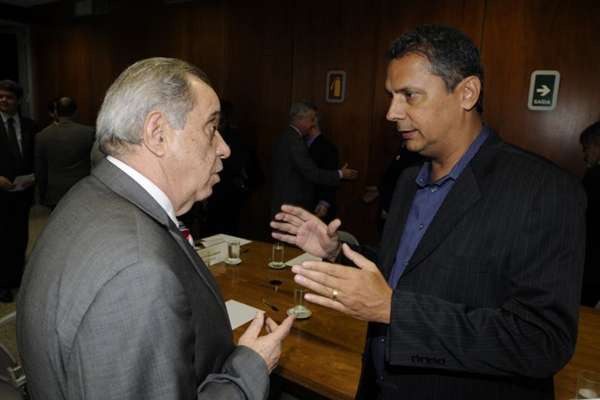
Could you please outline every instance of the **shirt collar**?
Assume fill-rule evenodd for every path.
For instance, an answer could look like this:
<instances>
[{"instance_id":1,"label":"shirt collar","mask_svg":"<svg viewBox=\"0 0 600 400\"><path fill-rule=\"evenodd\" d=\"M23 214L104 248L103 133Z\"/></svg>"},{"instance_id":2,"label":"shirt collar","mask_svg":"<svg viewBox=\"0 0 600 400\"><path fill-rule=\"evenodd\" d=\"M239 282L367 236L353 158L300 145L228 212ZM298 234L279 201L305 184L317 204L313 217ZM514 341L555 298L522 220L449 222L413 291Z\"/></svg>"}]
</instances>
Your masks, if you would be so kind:
<instances>
[{"instance_id":1,"label":"shirt collar","mask_svg":"<svg viewBox=\"0 0 600 400\"><path fill-rule=\"evenodd\" d=\"M430 181L431 165L430 161L425 162L421 168L415 180L419 187L423 187L434 184L439 186L451 178L453 181L457 180L467 165L479 150L481 146L490 135L490 128L484 126L478 135L460 159L446 176L434 183Z\"/></svg>"},{"instance_id":2,"label":"shirt collar","mask_svg":"<svg viewBox=\"0 0 600 400\"><path fill-rule=\"evenodd\" d=\"M168 215L171 220L178 226L178 221L176 217L174 209L170 200L166 194L162 190L146 177L136 170L122 161L115 158L110 155L106 157L108 161L120 169L138 183L163 209Z\"/></svg>"},{"instance_id":3,"label":"shirt collar","mask_svg":"<svg viewBox=\"0 0 600 400\"><path fill-rule=\"evenodd\" d=\"M7 120L10 118L12 118L15 123L18 123L19 121L18 114L16 114L10 115L3 112L0 112L0 114L4 123L6 124Z\"/></svg>"},{"instance_id":4,"label":"shirt collar","mask_svg":"<svg viewBox=\"0 0 600 400\"><path fill-rule=\"evenodd\" d=\"M315 140L322 134L320 133L317 134L317 135L312 138L307 139L306 141L307 147L310 147Z\"/></svg>"}]
</instances>

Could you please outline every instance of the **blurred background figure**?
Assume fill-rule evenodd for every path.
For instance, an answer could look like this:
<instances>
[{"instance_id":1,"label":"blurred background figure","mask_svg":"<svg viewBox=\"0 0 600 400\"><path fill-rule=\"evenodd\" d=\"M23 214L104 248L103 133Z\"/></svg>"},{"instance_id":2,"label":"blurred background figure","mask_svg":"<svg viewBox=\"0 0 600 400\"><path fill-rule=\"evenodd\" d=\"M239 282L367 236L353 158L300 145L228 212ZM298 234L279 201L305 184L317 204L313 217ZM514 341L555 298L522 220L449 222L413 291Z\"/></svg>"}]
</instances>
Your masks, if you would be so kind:
<instances>
[{"instance_id":1,"label":"blurred background figure","mask_svg":"<svg viewBox=\"0 0 600 400\"><path fill-rule=\"evenodd\" d=\"M600 300L600 252L599 248L600 232L600 120L585 129L580 136L580 140L587 169L582 181L587 197L586 223L587 227L586 242L586 255L582 288L582 304L593 307L599 304Z\"/></svg>"},{"instance_id":2,"label":"blurred background figure","mask_svg":"<svg viewBox=\"0 0 600 400\"><path fill-rule=\"evenodd\" d=\"M417 153L408 151L402 145L395 156L392 160L385 171L378 186L367 186L363 195L363 202L369 204L378 199L379 207L377 225L378 234L381 235L391 204L395 189L397 180L401 174L406 168L420 164L426 159Z\"/></svg>"},{"instance_id":3,"label":"blurred background figure","mask_svg":"<svg viewBox=\"0 0 600 400\"><path fill-rule=\"evenodd\" d=\"M356 179L358 172L344 165L340 169L334 170L319 168L310 155L304 140L312 130L316 129L317 121L317 109L314 104L307 102L299 102L292 104L290 110L290 122L284 132L275 139L273 147L272 170L273 178L272 183L271 216L275 215L280 209L282 204L293 204L312 211L316 185L332 187L337 187L343 179L352 180Z\"/></svg>"},{"instance_id":4,"label":"blurred background figure","mask_svg":"<svg viewBox=\"0 0 600 400\"><path fill-rule=\"evenodd\" d=\"M337 171L340 166L338 147L332 142L322 132L317 119L316 125L308 133L306 140L310 155L318 168ZM311 211L325 222L330 222L335 218L337 211L336 197L337 187L322 185L315 185L315 195Z\"/></svg>"},{"instance_id":5,"label":"blurred background figure","mask_svg":"<svg viewBox=\"0 0 600 400\"><path fill-rule=\"evenodd\" d=\"M55 104L55 116L56 120L38 134L35 141L35 170L38 183L41 204L53 209L70 188L81 179L90 173L90 152L94 139L94 128L74 122L77 112L77 105L74 99L69 97L60 97Z\"/></svg>"},{"instance_id":6,"label":"blurred background figure","mask_svg":"<svg viewBox=\"0 0 600 400\"><path fill-rule=\"evenodd\" d=\"M28 240L28 225L29 213L33 200L33 184L22 186L15 184L15 177L33 174L33 154L34 134L37 130L36 125L31 119L21 116L18 110L23 94L23 89L16 82L9 80L1 80L0 85L0 113L1 117L0 132L0 254L2 261L2 267L0 271L0 302L10 302L14 299L11 290L19 287L25 262L25 256Z\"/></svg>"},{"instance_id":7,"label":"blurred background figure","mask_svg":"<svg viewBox=\"0 0 600 400\"><path fill-rule=\"evenodd\" d=\"M239 234L239 226L241 211L250 196L264 181L264 176L259 165L254 148L249 144L234 122L234 108L232 103L226 100L222 100L219 124L219 132L231 150L231 154L229 158L223 160L223 169L219 174L221 181L213 187L213 193L206 203L206 221L205 234L225 233L234 235ZM204 229L196 226L201 220L200 216L202 204L198 203L191 212L195 215L188 226L193 233Z\"/></svg>"}]
</instances>

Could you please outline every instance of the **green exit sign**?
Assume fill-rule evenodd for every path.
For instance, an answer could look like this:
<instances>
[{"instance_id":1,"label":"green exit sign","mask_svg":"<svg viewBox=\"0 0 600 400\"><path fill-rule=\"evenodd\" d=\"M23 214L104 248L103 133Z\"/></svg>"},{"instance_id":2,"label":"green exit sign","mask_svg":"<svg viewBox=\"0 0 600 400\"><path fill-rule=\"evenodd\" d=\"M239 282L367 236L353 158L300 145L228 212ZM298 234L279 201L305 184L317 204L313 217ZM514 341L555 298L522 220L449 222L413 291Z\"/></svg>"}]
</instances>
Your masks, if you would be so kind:
<instances>
[{"instance_id":1,"label":"green exit sign","mask_svg":"<svg viewBox=\"0 0 600 400\"><path fill-rule=\"evenodd\" d=\"M528 101L528 108L531 110L537 110L546 111L553 110L556 106L558 95L560 79L560 74L558 71L546 70L537 70L532 72L530 80L530 85Z\"/></svg>"}]
</instances>

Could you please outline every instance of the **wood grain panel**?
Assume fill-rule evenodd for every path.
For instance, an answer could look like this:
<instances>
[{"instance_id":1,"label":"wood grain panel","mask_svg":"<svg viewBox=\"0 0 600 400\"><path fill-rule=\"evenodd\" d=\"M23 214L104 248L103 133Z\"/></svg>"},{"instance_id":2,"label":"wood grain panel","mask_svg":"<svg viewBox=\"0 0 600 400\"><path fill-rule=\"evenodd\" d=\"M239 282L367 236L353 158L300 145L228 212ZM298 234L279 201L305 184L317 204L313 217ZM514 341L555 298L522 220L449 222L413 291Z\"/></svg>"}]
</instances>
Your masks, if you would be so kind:
<instances>
[{"instance_id":1,"label":"wood grain panel","mask_svg":"<svg viewBox=\"0 0 600 400\"><path fill-rule=\"evenodd\" d=\"M488 0L485 21L483 56L486 68L486 120L499 131L504 139L548 158L577 174L582 174L584 168L578 138L581 131L600 117L600 53L597 40L600 36L600 3L593 0L580 0L571 2L539 0L510 2L510 6L504 1ZM555 111L546 112L527 110L527 99L531 72L538 69L558 70L561 74L559 97Z\"/></svg>"}]
</instances>

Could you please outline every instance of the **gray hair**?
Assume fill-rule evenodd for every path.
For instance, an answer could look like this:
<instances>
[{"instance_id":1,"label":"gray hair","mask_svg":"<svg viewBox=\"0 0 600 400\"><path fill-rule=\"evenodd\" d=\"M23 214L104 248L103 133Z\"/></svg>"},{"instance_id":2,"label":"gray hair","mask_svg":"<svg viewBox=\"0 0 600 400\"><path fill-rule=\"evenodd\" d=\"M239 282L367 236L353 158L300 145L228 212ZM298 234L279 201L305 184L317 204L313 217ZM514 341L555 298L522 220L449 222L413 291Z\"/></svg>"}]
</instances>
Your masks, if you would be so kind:
<instances>
[{"instance_id":1,"label":"gray hair","mask_svg":"<svg viewBox=\"0 0 600 400\"><path fill-rule=\"evenodd\" d=\"M317 112L317 107L313 104L309 102L304 101L300 102L292 103L289 114L290 118L290 122L293 122L304 117L311 112Z\"/></svg>"},{"instance_id":2,"label":"gray hair","mask_svg":"<svg viewBox=\"0 0 600 400\"><path fill-rule=\"evenodd\" d=\"M108 90L97 118L97 140L102 153L116 155L120 153L130 145L140 144L142 139L142 130L146 116L151 112L157 110L164 114L169 124L175 129L181 129L185 126L187 114L194 108L194 97L190 87L189 80L190 76L196 77L210 86L207 75L196 67L184 61L172 58L162 58L157 57L142 60L135 63L122 72Z\"/></svg>"}]
</instances>

